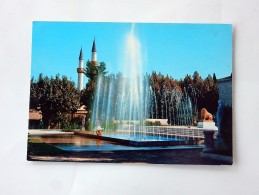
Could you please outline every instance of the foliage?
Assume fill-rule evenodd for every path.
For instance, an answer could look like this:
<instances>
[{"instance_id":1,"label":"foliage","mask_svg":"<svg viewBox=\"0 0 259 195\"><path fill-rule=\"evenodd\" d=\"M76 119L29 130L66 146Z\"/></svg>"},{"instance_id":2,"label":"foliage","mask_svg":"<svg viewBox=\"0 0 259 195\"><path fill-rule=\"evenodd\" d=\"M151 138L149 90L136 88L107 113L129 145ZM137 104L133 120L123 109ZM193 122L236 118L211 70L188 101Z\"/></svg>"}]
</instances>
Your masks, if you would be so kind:
<instances>
[{"instance_id":1,"label":"foliage","mask_svg":"<svg viewBox=\"0 0 259 195\"><path fill-rule=\"evenodd\" d=\"M104 70L106 70L106 66L104 62L100 62L100 64L98 68L98 76L101 75L106 75L107 73L108 72Z\"/></svg>"},{"instance_id":2,"label":"foliage","mask_svg":"<svg viewBox=\"0 0 259 195\"><path fill-rule=\"evenodd\" d=\"M68 132L72 131L76 129L79 129L80 128L78 124L73 122L68 123L65 127L64 125L64 128L62 130L66 132Z\"/></svg>"},{"instance_id":3,"label":"foliage","mask_svg":"<svg viewBox=\"0 0 259 195\"><path fill-rule=\"evenodd\" d=\"M213 79L214 83L217 83L217 80L216 75L217 74L213 73Z\"/></svg>"},{"instance_id":4,"label":"foliage","mask_svg":"<svg viewBox=\"0 0 259 195\"><path fill-rule=\"evenodd\" d=\"M70 119L71 118L65 115L59 115L57 118L58 123L60 124L60 128L65 131L71 131L77 129L81 128L80 127L80 125L81 119L79 117Z\"/></svg>"},{"instance_id":5,"label":"foliage","mask_svg":"<svg viewBox=\"0 0 259 195\"><path fill-rule=\"evenodd\" d=\"M57 122L60 124L60 128L63 129L64 129L68 126L69 122L69 118L67 116L63 115L59 115L57 118Z\"/></svg>"},{"instance_id":6,"label":"foliage","mask_svg":"<svg viewBox=\"0 0 259 195\"><path fill-rule=\"evenodd\" d=\"M76 111L76 109L79 105L79 92L76 88L74 82L68 80L66 76L62 76L56 75L54 78L45 76L44 78L42 74L40 74L38 79L36 82L33 77L31 80L30 99L30 108L39 109L41 110L43 116L42 121L43 119L43 127L46 128L54 127L58 123L58 118L61 114L72 113Z\"/></svg>"},{"instance_id":7,"label":"foliage","mask_svg":"<svg viewBox=\"0 0 259 195\"><path fill-rule=\"evenodd\" d=\"M202 106L204 107L215 116L215 113L216 115L218 105L217 104L219 98L218 89L218 85L214 82L213 78L209 75L208 76L204 81L204 87L203 92L204 96L203 101L204 105Z\"/></svg>"},{"instance_id":8,"label":"foliage","mask_svg":"<svg viewBox=\"0 0 259 195\"><path fill-rule=\"evenodd\" d=\"M85 105L89 111L92 110L93 103L94 99L94 97L97 81L99 75L105 75L108 73L104 70L106 70L106 67L104 62L101 62L99 66L97 66L93 63L89 61L87 61L86 66L86 70L85 68L84 73L88 79L88 81L85 89L81 91L80 100L81 105Z\"/></svg>"},{"instance_id":9,"label":"foliage","mask_svg":"<svg viewBox=\"0 0 259 195\"><path fill-rule=\"evenodd\" d=\"M197 104L197 110L199 113L202 108L206 108L209 112L215 115L217 110L218 94L218 87L217 83L215 83L213 79L209 74L207 78L203 79L205 80L202 79L197 71L195 71L192 78L188 75L184 78L184 81L180 82L181 88L185 88L186 89L188 94L192 100L192 102Z\"/></svg>"},{"instance_id":10,"label":"foliage","mask_svg":"<svg viewBox=\"0 0 259 195\"><path fill-rule=\"evenodd\" d=\"M145 121L144 124L146 126L153 126L155 124L151 121Z\"/></svg>"},{"instance_id":11,"label":"foliage","mask_svg":"<svg viewBox=\"0 0 259 195\"><path fill-rule=\"evenodd\" d=\"M96 85L96 81L94 80L89 80L87 84L86 83L86 88L81 91L80 99L80 103L81 105L85 105L87 109L87 110L91 111L92 110L92 106L93 104L95 91Z\"/></svg>"},{"instance_id":12,"label":"foliage","mask_svg":"<svg viewBox=\"0 0 259 195\"><path fill-rule=\"evenodd\" d=\"M173 103L176 107L176 100L171 98L175 97L174 94L177 90L181 97L183 95L183 91L180 86L178 82L171 77L162 75L161 73L152 72L152 73L149 77L150 85L152 89L152 97L151 103L150 118L170 118L169 120L170 122L173 117L174 116L169 116L171 111L169 109L168 102Z\"/></svg>"},{"instance_id":13,"label":"foliage","mask_svg":"<svg viewBox=\"0 0 259 195\"><path fill-rule=\"evenodd\" d=\"M189 125L194 125L194 118L199 118L200 114L199 115L200 110L204 107L215 116L217 110L218 94L218 86L211 77L210 75L203 80L196 70L192 76L187 74L183 80L182 79L178 81L173 79L172 77L164 76L159 73L153 72L150 78L150 83L152 88L155 95L155 99L151 103L152 106L150 114L151 118L167 118L169 123L169 124L184 125L185 122ZM192 112L192 116L188 114ZM192 105L187 107L186 105Z\"/></svg>"},{"instance_id":14,"label":"foliage","mask_svg":"<svg viewBox=\"0 0 259 195\"><path fill-rule=\"evenodd\" d=\"M161 126L161 125L160 121L155 121L154 124L154 126Z\"/></svg>"},{"instance_id":15,"label":"foliage","mask_svg":"<svg viewBox=\"0 0 259 195\"><path fill-rule=\"evenodd\" d=\"M93 63L88 60L86 64L86 69L84 70L84 74L85 74L88 79L89 77L89 80L97 80L98 72L98 66L97 66Z\"/></svg>"},{"instance_id":16,"label":"foliage","mask_svg":"<svg viewBox=\"0 0 259 195\"><path fill-rule=\"evenodd\" d=\"M144 124L146 126L161 126L161 125L160 121L154 121L156 122L149 121L145 121Z\"/></svg>"}]
</instances>

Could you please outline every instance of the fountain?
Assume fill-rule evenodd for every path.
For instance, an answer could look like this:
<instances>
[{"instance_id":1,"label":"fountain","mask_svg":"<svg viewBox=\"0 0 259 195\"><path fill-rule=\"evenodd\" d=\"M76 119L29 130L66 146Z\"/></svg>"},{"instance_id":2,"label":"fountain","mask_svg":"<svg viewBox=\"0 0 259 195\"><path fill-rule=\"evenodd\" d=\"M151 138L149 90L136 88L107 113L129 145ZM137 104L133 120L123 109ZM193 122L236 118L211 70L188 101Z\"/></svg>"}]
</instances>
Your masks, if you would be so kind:
<instances>
[{"instance_id":1,"label":"fountain","mask_svg":"<svg viewBox=\"0 0 259 195\"><path fill-rule=\"evenodd\" d=\"M182 125L187 126L192 126L194 122L194 117L198 115L197 106L197 102L196 101L192 102L189 96L186 91L182 92L177 89L178 88L173 88L173 90L169 91L164 87L160 94L155 94L151 87L151 94L150 92L151 98L151 104L150 111L152 120L154 117L157 118L162 117L160 118L168 119L168 123L171 125L182 126ZM157 99L161 99L161 102L158 102ZM160 95L160 98L156 97ZM158 111L158 107L160 108Z\"/></svg>"},{"instance_id":2,"label":"fountain","mask_svg":"<svg viewBox=\"0 0 259 195\"><path fill-rule=\"evenodd\" d=\"M174 145L181 144L186 144L191 138L192 140L204 137L202 129L196 127L192 127L195 115L197 117L197 107L194 100L192 102L186 91L179 91L176 87L169 91L165 85L159 93L155 93L150 79L148 75L144 75L142 71L141 46L139 41L134 33L134 23L129 33L126 38L125 59L123 66L123 72L116 75L112 74L107 76L101 75L98 76L91 121L95 126L94 130L99 137L97 138L109 141L113 141L128 145L141 146ZM162 121L166 121L162 125L166 126L160 126Z\"/></svg>"},{"instance_id":3,"label":"fountain","mask_svg":"<svg viewBox=\"0 0 259 195\"><path fill-rule=\"evenodd\" d=\"M144 131L144 127L143 124L145 120L149 115L149 99L150 95L148 77L142 74L142 70L141 53L140 44L138 40L134 34L134 25L132 25L131 30L126 39L126 54L124 66L124 72L116 76L112 75L106 76L100 75L98 78L91 121L96 124L97 119L101 121L103 126L106 131L109 130L112 125L120 127L120 130L128 130L128 133L132 133L132 129L137 130ZM132 128L132 125L139 126L136 128Z\"/></svg>"}]
</instances>

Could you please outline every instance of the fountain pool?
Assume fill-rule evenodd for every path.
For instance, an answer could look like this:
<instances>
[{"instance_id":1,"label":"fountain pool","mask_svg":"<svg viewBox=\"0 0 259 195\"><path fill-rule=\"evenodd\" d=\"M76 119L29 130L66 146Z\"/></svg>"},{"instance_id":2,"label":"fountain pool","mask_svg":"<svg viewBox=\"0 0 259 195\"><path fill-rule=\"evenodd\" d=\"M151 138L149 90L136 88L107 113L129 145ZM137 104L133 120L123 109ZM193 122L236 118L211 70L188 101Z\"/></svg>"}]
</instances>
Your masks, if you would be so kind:
<instances>
[{"instance_id":1,"label":"fountain pool","mask_svg":"<svg viewBox=\"0 0 259 195\"><path fill-rule=\"evenodd\" d=\"M144 133L134 133L136 134L130 133L123 133L115 132L105 133L101 135L103 136L99 136L91 132L87 132L77 131L76 130L75 135L80 135L89 138L113 142L118 144L127 146L144 147L165 146L171 146L188 145L193 144L195 143L195 139L187 137L180 137L163 135L163 134L159 135Z\"/></svg>"},{"instance_id":2,"label":"fountain pool","mask_svg":"<svg viewBox=\"0 0 259 195\"><path fill-rule=\"evenodd\" d=\"M193 103L186 92L184 93L175 88L171 91L168 91L165 85L159 92L161 98L159 107L152 85L152 81L150 81L148 74L144 74L142 69L143 65L141 53L141 45L134 31L135 27L134 23L126 38L125 45L125 59L122 63L124 71L116 76L112 74L108 76L102 75L98 75L91 117L92 133L86 133L85 136L97 139L111 141L126 145L141 146L161 146L166 145L170 146L177 145L189 144L191 139L193 143L202 137L205 129L199 130L195 127L190 127L193 123L194 116L197 116L197 108L194 101ZM160 126L155 123L150 124L150 120L168 120L168 126ZM99 136L95 135L97 129L101 129L103 133L98 133ZM161 119L157 119L160 115Z\"/></svg>"},{"instance_id":3,"label":"fountain pool","mask_svg":"<svg viewBox=\"0 0 259 195\"><path fill-rule=\"evenodd\" d=\"M116 142L108 141L97 139L89 138L84 136L74 135L65 135L59 136L61 135L52 136L54 135L50 135L48 136L32 136L32 138L37 139L41 141L56 147L62 150L73 152L100 151L124 151L129 150L127 151L144 150L162 150L183 149L197 148L201 148L203 147L198 145L194 146L187 145L169 146L152 146L154 147L145 146L139 147L131 146L120 144Z\"/></svg>"}]
</instances>

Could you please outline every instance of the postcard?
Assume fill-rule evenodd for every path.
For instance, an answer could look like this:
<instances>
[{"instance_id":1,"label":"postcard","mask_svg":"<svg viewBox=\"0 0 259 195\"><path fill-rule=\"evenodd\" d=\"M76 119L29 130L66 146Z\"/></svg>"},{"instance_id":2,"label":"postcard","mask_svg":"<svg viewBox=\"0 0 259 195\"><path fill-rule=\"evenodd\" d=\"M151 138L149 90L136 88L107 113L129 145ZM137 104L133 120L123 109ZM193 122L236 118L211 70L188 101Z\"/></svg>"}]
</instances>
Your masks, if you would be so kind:
<instances>
[{"instance_id":1,"label":"postcard","mask_svg":"<svg viewBox=\"0 0 259 195\"><path fill-rule=\"evenodd\" d=\"M101 163L187 164L210 165L231 165L233 160L232 147L232 24L184 24L162 23L64 22L33 22L30 92L30 97L28 127L28 145L27 160L32 161L63 161Z\"/></svg>"}]
</instances>

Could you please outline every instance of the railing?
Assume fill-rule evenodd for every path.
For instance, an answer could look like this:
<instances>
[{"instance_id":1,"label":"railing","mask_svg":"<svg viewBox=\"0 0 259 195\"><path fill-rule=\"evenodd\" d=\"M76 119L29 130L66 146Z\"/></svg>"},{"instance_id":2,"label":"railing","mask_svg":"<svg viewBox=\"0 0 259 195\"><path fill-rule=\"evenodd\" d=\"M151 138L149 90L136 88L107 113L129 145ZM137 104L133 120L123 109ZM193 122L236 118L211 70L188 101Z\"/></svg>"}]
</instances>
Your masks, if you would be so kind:
<instances>
[{"instance_id":1,"label":"railing","mask_svg":"<svg viewBox=\"0 0 259 195\"><path fill-rule=\"evenodd\" d=\"M153 135L167 137L184 138L203 139L204 139L204 135L203 132L208 130L212 131L210 129L206 129L193 127L177 127L177 128L173 126L144 126L140 128L140 127L135 125L131 125L121 130L120 131L120 132L129 133L135 133L140 134ZM216 139L218 132L219 131L215 130L214 137Z\"/></svg>"}]
</instances>

